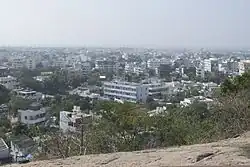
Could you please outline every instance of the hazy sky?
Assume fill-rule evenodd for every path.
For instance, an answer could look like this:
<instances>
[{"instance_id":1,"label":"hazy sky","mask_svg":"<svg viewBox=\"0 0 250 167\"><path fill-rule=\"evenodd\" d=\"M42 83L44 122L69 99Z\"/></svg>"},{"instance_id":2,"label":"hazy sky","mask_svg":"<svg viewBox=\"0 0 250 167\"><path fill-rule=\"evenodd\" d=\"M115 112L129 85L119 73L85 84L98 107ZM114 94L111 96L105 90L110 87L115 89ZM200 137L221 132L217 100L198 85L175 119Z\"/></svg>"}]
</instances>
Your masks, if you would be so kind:
<instances>
[{"instance_id":1,"label":"hazy sky","mask_svg":"<svg viewBox=\"0 0 250 167\"><path fill-rule=\"evenodd\" d=\"M172 47L236 47L246 47L250 48L250 0L1 0L0 5L0 45L18 45L75 46L128 46L151 47L161 47L165 48Z\"/></svg>"}]
</instances>

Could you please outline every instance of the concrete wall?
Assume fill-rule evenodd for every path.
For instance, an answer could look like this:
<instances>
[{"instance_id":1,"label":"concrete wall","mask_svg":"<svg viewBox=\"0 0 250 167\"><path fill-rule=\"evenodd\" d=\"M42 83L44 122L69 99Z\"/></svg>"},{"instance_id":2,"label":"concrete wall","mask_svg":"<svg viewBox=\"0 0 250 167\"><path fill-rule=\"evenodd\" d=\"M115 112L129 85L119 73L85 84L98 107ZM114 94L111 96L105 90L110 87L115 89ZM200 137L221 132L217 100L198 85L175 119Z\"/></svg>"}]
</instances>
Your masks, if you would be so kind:
<instances>
[{"instance_id":1,"label":"concrete wall","mask_svg":"<svg viewBox=\"0 0 250 167\"><path fill-rule=\"evenodd\" d=\"M0 160L7 159L9 158L10 154L10 152L8 148L4 150L1 150L0 153Z\"/></svg>"}]
</instances>

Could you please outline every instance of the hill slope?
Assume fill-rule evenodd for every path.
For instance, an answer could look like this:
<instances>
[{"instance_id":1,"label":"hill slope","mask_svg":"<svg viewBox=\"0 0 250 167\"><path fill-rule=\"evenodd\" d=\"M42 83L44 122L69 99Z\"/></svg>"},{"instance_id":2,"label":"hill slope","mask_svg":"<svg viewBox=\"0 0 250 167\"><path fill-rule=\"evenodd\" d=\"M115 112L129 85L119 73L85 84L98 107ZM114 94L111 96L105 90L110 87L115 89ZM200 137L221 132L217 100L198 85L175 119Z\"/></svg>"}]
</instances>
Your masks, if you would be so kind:
<instances>
[{"instance_id":1,"label":"hill slope","mask_svg":"<svg viewBox=\"0 0 250 167\"><path fill-rule=\"evenodd\" d=\"M171 165L175 166L184 165L244 165L250 165L250 132L249 132L239 137L235 138L212 143L177 147L173 148L159 149L149 150L130 152L123 152L107 154L91 155L81 156L77 157L73 157L66 159L62 159L43 161L39 161L33 162L26 164L14 164L10 166L14 167L58 167L56 166L63 167L90 167L103 166L108 167L125 166L123 167L132 166L138 166L145 167L147 166L154 167Z\"/></svg>"}]
</instances>

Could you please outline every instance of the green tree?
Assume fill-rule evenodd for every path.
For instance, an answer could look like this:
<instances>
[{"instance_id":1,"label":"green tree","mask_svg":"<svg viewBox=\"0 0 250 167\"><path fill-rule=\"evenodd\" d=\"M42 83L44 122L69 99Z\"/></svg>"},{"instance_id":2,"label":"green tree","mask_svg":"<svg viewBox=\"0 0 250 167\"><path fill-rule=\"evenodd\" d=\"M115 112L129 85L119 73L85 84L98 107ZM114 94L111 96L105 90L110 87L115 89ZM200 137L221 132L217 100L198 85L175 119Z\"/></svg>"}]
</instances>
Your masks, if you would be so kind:
<instances>
[{"instance_id":1,"label":"green tree","mask_svg":"<svg viewBox=\"0 0 250 167\"><path fill-rule=\"evenodd\" d=\"M113 141L113 147L114 147L119 151L128 151L142 149L142 145L140 143L144 140L142 136L144 132L148 130L150 126L149 123L145 123L148 121L148 114L138 109L138 108L139 107L129 103L126 103L122 105L118 103L104 103L100 106L101 109L99 114L101 114L102 118L98 124L98 129L105 131L111 141Z\"/></svg>"},{"instance_id":2,"label":"green tree","mask_svg":"<svg viewBox=\"0 0 250 167\"><path fill-rule=\"evenodd\" d=\"M186 68L184 69L184 73L188 76L190 80L195 80L196 78L196 68L194 67L189 67L191 68Z\"/></svg>"},{"instance_id":3,"label":"green tree","mask_svg":"<svg viewBox=\"0 0 250 167\"><path fill-rule=\"evenodd\" d=\"M96 85L94 86L100 85L100 73L97 71L93 71L93 73L92 71L88 77L88 80L87 81L89 85Z\"/></svg>"},{"instance_id":4,"label":"green tree","mask_svg":"<svg viewBox=\"0 0 250 167\"><path fill-rule=\"evenodd\" d=\"M10 98L9 92L10 94L9 90L8 90L2 85L0 85L0 104L3 104L8 102Z\"/></svg>"},{"instance_id":5,"label":"green tree","mask_svg":"<svg viewBox=\"0 0 250 167\"><path fill-rule=\"evenodd\" d=\"M215 117L220 135L223 138L233 137L234 135L238 135L242 133L250 130L249 128L250 122L250 112L249 108L250 104L249 100L250 96L250 91L247 89L245 89L232 94L224 95L218 99L218 104L215 109L215 113L214 117Z\"/></svg>"},{"instance_id":6,"label":"green tree","mask_svg":"<svg viewBox=\"0 0 250 167\"><path fill-rule=\"evenodd\" d=\"M175 145L193 144L195 143L211 141L215 134L216 124L213 118L213 112L207 109L207 104L196 102L188 107L182 108L174 107L171 109L169 108L166 113L160 115L153 116L155 138L159 141L159 146L163 146L163 147Z\"/></svg>"},{"instance_id":7,"label":"green tree","mask_svg":"<svg viewBox=\"0 0 250 167\"><path fill-rule=\"evenodd\" d=\"M41 131L39 127L40 126L33 126L29 127L29 129L27 131L27 135L30 137L36 137L41 135Z\"/></svg>"},{"instance_id":8,"label":"green tree","mask_svg":"<svg viewBox=\"0 0 250 167\"><path fill-rule=\"evenodd\" d=\"M242 90L249 90L250 88L250 72L246 72L246 73L241 74L243 75L237 76L236 77L229 79L231 78L226 79L221 86L221 90L222 94L226 95L232 93L237 93L241 91Z\"/></svg>"},{"instance_id":9,"label":"green tree","mask_svg":"<svg viewBox=\"0 0 250 167\"><path fill-rule=\"evenodd\" d=\"M19 123L13 127L12 131L15 136L17 136L21 134L29 135L28 134L29 130L28 129L27 125L26 125Z\"/></svg>"},{"instance_id":10,"label":"green tree","mask_svg":"<svg viewBox=\"0 0 250 167\"><path fill-rule=\"evenodd\" d=\"M154 69L149 69L148 72L150 77L152 77L156 76L156 73Z\"/></svg>"},{"instance_id":11,"label":"green tree","mask_svg":"<svg viewBox=\"0 0 250 167\"><path fill-rule=\"evenodd\" d=\"M12 129L11 123L6 117L2 117L0 120L0 137L2 138L7 137L5 135L6 133L11 131L11 127Z\"/></svg>"},{"instance_id":12,"label":"green tree","mask_svg":"<svg viewBox=\"0 0 250 167\"><path fill-rule=\"evenodd\" d=\"M25 99L13 96L13 98L12 96L9 102L10 112L15 115L17 114L17 110L19 109L23 109L23 110L28 108L29 106L32 102L32 101Z\"/></svg>"},{"instance_id":13,"label":"green tree","mask_svg":"<svg viewBox=\"0 0 250 167\"><path fill-rule=\"evenodd\" d=\"M148 103L146 105L149 110L157 109L155 108L159 106L159 105L153 98L149 96L147 99L146 103Z\"/></svg>"},{"instance_id":14,"label":"green tree","mask_svg":"<svg viewBox=\"0 0 250 167\"><path fill-rule=\"evenodd\" d=\"M31 88L33 90L40 92L44 92L43 84L30 77L24 77L20 79L20 83L21 87L27 88Z\"/></svg>"},{"instance_id":15,"label":"green tree","mask_svg":"<svg viewBox=\"0 0 250 167\"><path fill-rule=\"evenodd\" d=\"M200 94L198 89L194 87L191 87L189 91L190 97L197 96L201 95Z\"/></svg>"},{"instance_id":16,"label":"green tree","mask_svg":"<svg viewBox=\"0 0 250 167\"><path fill-rule=\"evenodd\" d=\"M49 79L45 80L44 84L44 88L47 94L53 94L51 95L60 94L65 94L67 89L68 89L69 84L67 84L71 81L67 79L67 74L66 72L61 70L58 70L53 73L53 74Z\"/></svg>"}]
</instances>

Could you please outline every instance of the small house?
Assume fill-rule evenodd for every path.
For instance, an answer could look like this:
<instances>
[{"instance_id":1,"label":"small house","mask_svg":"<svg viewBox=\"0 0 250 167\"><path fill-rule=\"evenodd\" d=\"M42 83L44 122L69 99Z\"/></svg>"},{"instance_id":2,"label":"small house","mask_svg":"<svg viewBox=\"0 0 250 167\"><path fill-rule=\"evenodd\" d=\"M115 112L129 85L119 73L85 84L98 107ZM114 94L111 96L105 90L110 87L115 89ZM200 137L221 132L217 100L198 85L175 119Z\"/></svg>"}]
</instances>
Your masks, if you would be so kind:
<instances>
[{"instance_id":1,"label":"small house","mask_svg":"<svg viewBox=\"0 0 250 167\"><path fill-rule=\"evenodd\" d=\"M27 136L23 135L18 135L20 136L15 136L10 138L10 142L11 148L10 153L12 157L13 162L21 162L27 160L27 158L31 157L32 154L36 151L38 147L36 143L32 139Z\"/></svg>"},{"instance_id":2,"label":"small house","mask_svg":"<svg viewBox=\"0 0 250 167\"><path fill-rule=\"evenodd\" d=\"M0 164L4 163L9 162L10 158L10 151L8 146L2 138L0 138Z\"/></svg>"}]
</instances>

